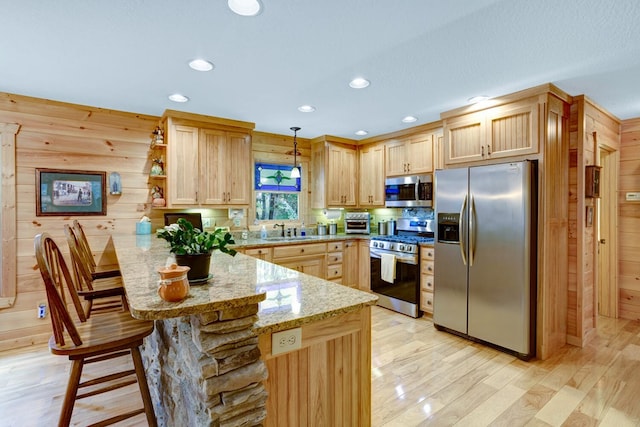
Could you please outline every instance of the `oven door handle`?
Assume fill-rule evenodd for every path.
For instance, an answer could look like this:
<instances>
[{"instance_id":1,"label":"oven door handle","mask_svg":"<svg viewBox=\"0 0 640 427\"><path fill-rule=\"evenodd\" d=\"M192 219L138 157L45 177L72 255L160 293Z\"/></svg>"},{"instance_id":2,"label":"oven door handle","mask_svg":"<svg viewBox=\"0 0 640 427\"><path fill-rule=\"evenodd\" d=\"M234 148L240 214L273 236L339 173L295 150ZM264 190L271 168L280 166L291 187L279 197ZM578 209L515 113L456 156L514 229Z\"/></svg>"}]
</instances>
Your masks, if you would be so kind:
<instances>
[{"instance_id":1,"label":"oven door handle","mask_svg":"<svg viewBox=\"0 0 640 427\"><path fill-rule=\"evenodd\" d=\"M409 259L403 258L396 256L396 261L397 263L401 263L413 265L417 265L417 263L413 259ZM370 249L370 258L382 259L381 258L381 252L376 251L372 249Z\"/></svg>"}]
</instances>

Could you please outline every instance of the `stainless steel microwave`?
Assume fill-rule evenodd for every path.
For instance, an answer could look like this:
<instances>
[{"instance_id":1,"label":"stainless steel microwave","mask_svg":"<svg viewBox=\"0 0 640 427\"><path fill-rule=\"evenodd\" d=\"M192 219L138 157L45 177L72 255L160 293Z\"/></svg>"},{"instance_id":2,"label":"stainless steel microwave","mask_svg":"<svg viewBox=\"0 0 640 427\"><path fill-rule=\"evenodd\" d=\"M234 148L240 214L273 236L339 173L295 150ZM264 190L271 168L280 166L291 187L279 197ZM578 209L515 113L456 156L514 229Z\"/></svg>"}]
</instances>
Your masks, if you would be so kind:
<instances>
[{"instance_id":1,"label":"stainless steel microwave","mask_svg":"<svg viewBox=\"0 0 640 427\"><path fill-rule=\"evenodd\" d=\"M385 207L431 207L433 196L433 184L432 175L429 174L425 175L417 175L389 178L385 179Z\"/></svg>"}]
</instances>

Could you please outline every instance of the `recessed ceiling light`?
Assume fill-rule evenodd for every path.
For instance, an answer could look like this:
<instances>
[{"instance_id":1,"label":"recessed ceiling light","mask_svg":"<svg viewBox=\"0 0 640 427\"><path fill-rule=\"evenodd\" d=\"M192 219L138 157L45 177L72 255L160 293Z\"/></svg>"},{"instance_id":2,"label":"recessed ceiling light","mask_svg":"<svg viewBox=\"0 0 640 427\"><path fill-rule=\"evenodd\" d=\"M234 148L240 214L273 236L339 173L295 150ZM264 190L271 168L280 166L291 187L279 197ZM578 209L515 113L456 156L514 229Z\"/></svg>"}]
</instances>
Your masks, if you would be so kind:
<instances>
[{"instance_id":1,"label":"recessed ceiling light","mask_svg":"<svg viewBox=\"0 0 640 427\"><path fill-rule=\"evenodd\" d=\"M314 106L308 105L303 105L299 107L298 106L298 110L302 112L308 113L316 111L316 109Z\"/></svg>"},{"instance_id":2,"label":"recessed ceiling light","mask_svg":"<svg viewBox=\"0 0 640 427\"><path fill-rule=\"evenodd\" d=\"M359 130L354 133L359 136L364 136L368 134L368 131L364 130Z\"/></svg>"},{"instance_id":3,"label":"recessed ceiling light","mask_svg":"<svg viewBox=\"0 0 640 427\"><path fill-rule=\"evenodd\" d=\"M254 16L258 14L261 10L261 5L260 1L256 0L228 0L228 7L235 13L242 16Z\"/></svg>"},{"instance_id":4,"label":"recessed ceiling light","mask_svg":"<svg viewBox=\"0 0 640 427\"><path fill-rule=\"evenodd\" d=\"M368 87L370 85L370 81L361 77L357 77L350 81L349 86L356 89L360 89Z\"/></svg>"},{"instance_id":5,"label":"recessed ceiling light","mask_svg":"<svg viewBox=\"0 0 640 427\"><path fill-rule=\"evenodd\" d=\"M403 124L404 123L412 123L417 121L417 118L413 116L407 116L402 119Z\"/></svg>"},{"instance_id":6,"label":"recessed ceiling light","mask_svg":"<svg viewBox=\"0 0 640 427\"><path fill-rule=\"evenodd\" d=\"M489 99L489 97L485 95L481 95L479 96L475 96L467 99L468 103L473 104L485 101Z\"/></svg>"},{"instance_id":7,"label":"recessed ceiling light","mask_svg":"<svg viewBox=\"0 0 640 427\"><path fill-rule=\"evenodd\" d=\"M172 94L168 97L171 101L175 102L182 103L189 101L189 98L181 94L177 93L173 94Z\"/></svg>"},{"instance_id":8,"label":"recessed ceiling light","mask_svg":"<svg viewBox=\"0 0 640 427\"><path fill-rule=\"evenodd\" d=\"M203 59L195 59L189 62L189 67L197 71L209 71L213 69L214 67L213 63Z\"/></svg>"}]
</instances>

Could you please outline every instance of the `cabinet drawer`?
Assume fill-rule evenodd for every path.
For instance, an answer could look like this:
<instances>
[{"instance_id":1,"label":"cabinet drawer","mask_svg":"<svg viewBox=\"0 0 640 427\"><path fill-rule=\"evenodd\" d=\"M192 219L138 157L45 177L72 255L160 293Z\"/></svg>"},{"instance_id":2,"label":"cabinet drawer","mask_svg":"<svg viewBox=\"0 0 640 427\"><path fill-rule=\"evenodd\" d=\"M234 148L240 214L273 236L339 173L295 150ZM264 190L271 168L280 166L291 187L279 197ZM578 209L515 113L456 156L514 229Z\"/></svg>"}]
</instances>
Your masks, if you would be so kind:
<instances>
[{"instance_id":1,"label":"cabinet drawer","mask_svg":"<svg viewBox=\"0 0 640 427\"><path fill-rule=\"evenodd\" d=\"M327 256L327 264L341 264L343 260L343 253L341 252L337 252L333 253L328 253Z\"/></svg>"},{"instance_id":2,"label":"cabinet drawer","mask_svg":"<svg viewBox=\"0 0 640 427\"><path fill-rule=\"evenodd\" d=\"M327 279L332 279L340 277L342 277L342 265L340 264L338 265L329 265L327 269Z\"/></svg>"},{"instance_id":3,"label":"cabinet drawer","mask_svg":"<svg viewBox=\"0 0 640 427\"><path fill-rule=\"evenodd\" d=\"M434 262L432 261L424 261L422 262L421 263L421 273L424 274L434 274Z\"/></svg>"},{"instance_id":4,"label":"cabinet drawer","mask_svg":"<svg viewBox=\"0 0 640 427\"><path fill-rule=\"evenodd\" d=\"M434 290L434 276L429 274L422 274L421 277L421 290L426 291L433 292Z\"/></svg>"},{"instance_id":5,"label":"cabinet drawer","mask_svg":"<svg viewBox=\"0 0 640 427\"><path fill-rule=\"evenodd\" d=\"M421 249L421 259L424 260L434 260L434 248L432 247L428 247L422 246Z\"/></svg>"},{"instance_id":6,"label":"cabinet drawer","mask_svg":"<svg viewBox=\"0 0 640 427\"><path fill-rule=\"evenodd\" d=\"M247 249L243 252L247 255L252 256L263 256L270 255L271 251L271 248L255 248L253 249Z\"/></svg>"},{"instance_id":7,"label":"cabinet drawer","mask_svg":"<svg viewBox=\"0 0 640 427\"><path fill-rule=\"evenodd\" d=\"M343 242L329 242L331 243L327 243L327 252L331 253L332 252L339 252L343 251Z\"/></svg>"},{"instance_id":8,"label":"cabinet drawer","mask_svg":"<svg viewBox=\"0 0 640 427\"><path fill-rule=\"evenodd\" d=\"M429 292L421 291L421 308L424 312L433 313L433 293Z\"/></svg>"},{"instance_id":9,"label":"cabinet drawer","mask_svg":"<svg viewBox=\"0 0 640 427\"><path fill-rule=\"evenodd\" d=\"M303 255L326 254L326 243L316 243L314 244L302 245L298 245L278 246L273 248L273 258L275 259L299 256Z\"/></svg>"}]
</instances>

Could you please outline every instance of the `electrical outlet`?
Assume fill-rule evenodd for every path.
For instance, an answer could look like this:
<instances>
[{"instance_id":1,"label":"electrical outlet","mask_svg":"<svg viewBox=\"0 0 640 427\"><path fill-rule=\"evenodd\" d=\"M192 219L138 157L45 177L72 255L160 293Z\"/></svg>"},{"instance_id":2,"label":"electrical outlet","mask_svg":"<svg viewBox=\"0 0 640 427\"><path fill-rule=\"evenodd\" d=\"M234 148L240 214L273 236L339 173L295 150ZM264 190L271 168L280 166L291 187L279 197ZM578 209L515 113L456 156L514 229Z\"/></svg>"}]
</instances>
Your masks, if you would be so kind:
<instances>
[{"instance_id":1,"label":"electrical outlet","mask_svg":"<svg viewBox=\"0 0 640 427\"><path fill-rule=\"evenodd\" d=\"M37 318L40 319L44 319L46 316L46 302L38 302L37 307Z\"/></svg>"},{"instance_id":2,"label":"electrical outlet","mask_svg":"<svg viewBox=\"0 0 640 427\"><path fill-rule=\"evenodd\" d=\"M202 218L202 222L203 228L210 228L211 226L211 218Z\"/></svg>"},{"instance_id":3,"label":"electrical outlet","mask_svg":"<svg viewBox=\"0 0 640 427\"><path fill-rule=\"evenodd\" d=\"M300 349L301 347L302 336L301 335L301 327L274 333L272 335L272 355L280 354L294 350Z\"/></svg>"}]
</instances>

